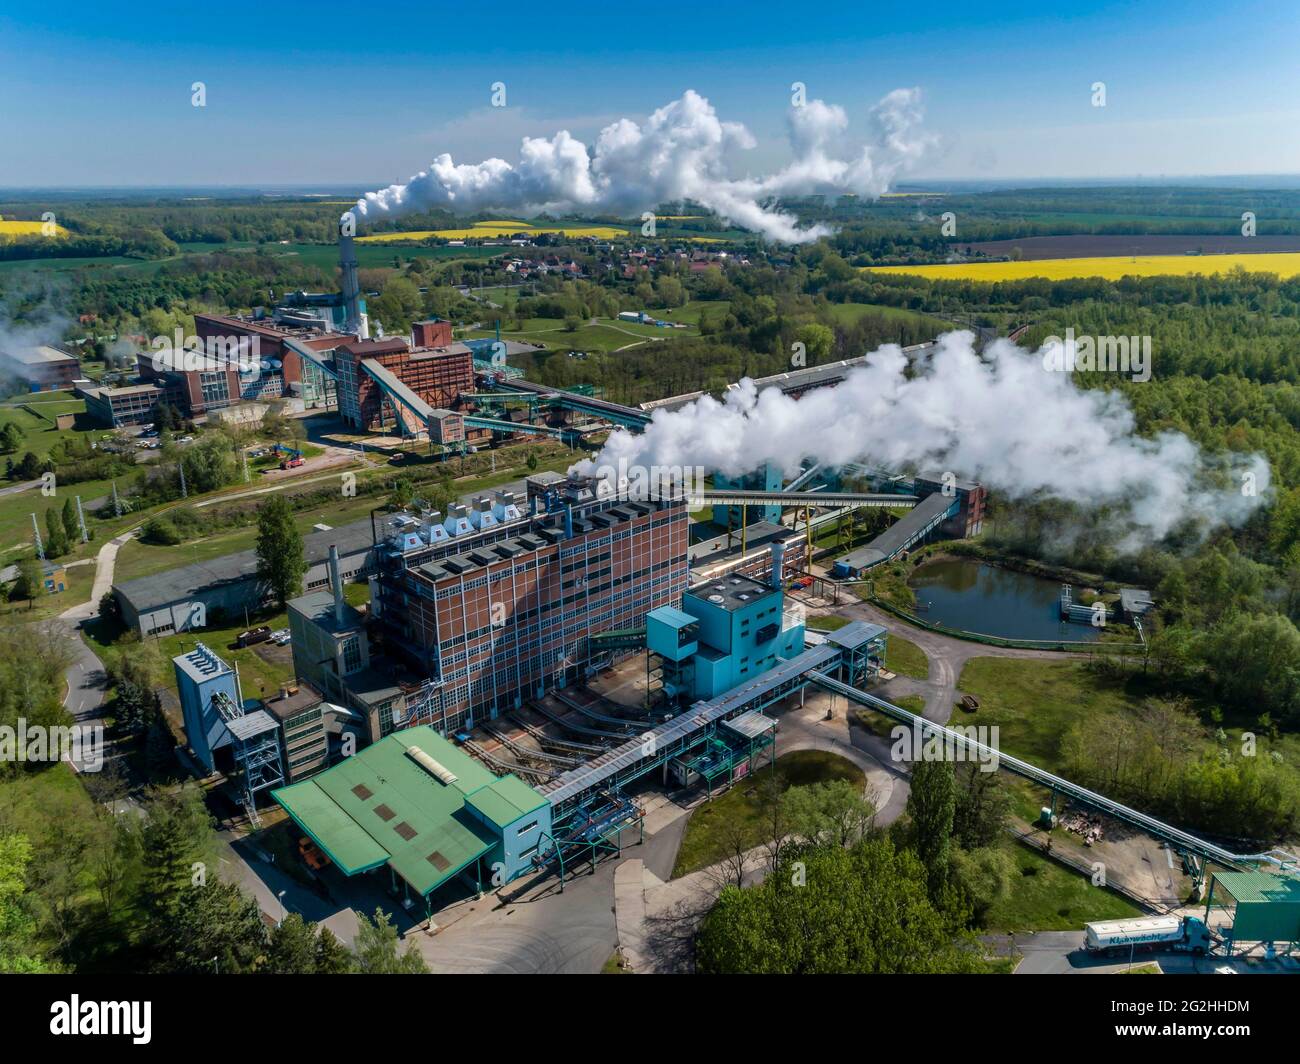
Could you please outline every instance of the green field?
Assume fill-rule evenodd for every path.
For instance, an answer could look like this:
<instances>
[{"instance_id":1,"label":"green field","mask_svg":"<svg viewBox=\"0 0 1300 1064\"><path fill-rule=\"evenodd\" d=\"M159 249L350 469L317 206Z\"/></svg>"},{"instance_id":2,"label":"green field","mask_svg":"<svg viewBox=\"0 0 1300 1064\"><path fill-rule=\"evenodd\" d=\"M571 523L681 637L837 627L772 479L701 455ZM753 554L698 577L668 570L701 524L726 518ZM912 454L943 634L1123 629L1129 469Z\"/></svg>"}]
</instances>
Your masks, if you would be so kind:
<instances>
[{"instance_id":1,"label":"green field","mask_svg":"<svg viewBox=\"0 0 1300 1064\"><path fill-rule=\"evenodd\" d=\"M656 311L656 315L662 319L698 325L702 314L708 314L711 320L719 323L724 319L730 308L730 301L726 300L705 301L701 300L691 300L682 307L664 311Z\"/></svg>"},{"instance_id":2,"label":"green field","mask_svg":"<svg viewBox=\"0 0 1300 1064\"><path fill-rule=\"evenodd\" d=\"M1019 873L1007 898L995 902L985 915L984 928L997 932L1060 931L1080 931L1085 923L1098 920L1125 919L1143 915L1142 910L1122 896L1092 885L1086 877L1066 868L1032 848L1008 840L1004 844L1010 849Z\"/></svg>"},{"instance_id":3,"label":"green field","mask_svg":"<svg viewBox=\"0 0 1300 1064\"><path fill-rule=\"evenodd\" d=\"M715 864L726 856L726 836L723 830L733 823L740 823L753 848L766 842L758 791L759 783L771 769L765 767L732 787L692 813L679 849L672 877L676 878ZM792 752L779 758L775 765L789 787L839 779L847 780L860 786L865 783L862 771L845 758L825 751L807 750Z\"/></svg>"},{"instance_id":4,"label":"green field","mask_svg":"<svg viewBox=\"0 0 1300 1064\"><path fill-rule=\"evenodd\" d=\"M934 330L935 334L952 329L954 326L948 322L922 313L901 308L877 304L844 303L831 305L829 309L837 324L845 326L852 325L865 316L881 317L889 321L922 325Z\"/></svg>"},{"instance_id":5,"label":"green field","mask_svg":"<svg viewBox=\"0 0 1300 1064\"><path fill-rule=\"evenodd\" d=\"M502 336L507 339L534 344L557 350L576 350L597 353L606 353L643 342L666 339L672 337L689 337L697 335L694 330L681 330L667 329L614 319L596 318L594 324L583 324L570 331L560 319L525 319L522 329L515 330L502 328ZM467 333L468 338L491 338L496 334L491 330L477 330Z\"/></svg>"},{"instance_id":6,"label":"green field","mask_svg":"<svg viewBox=\"0 0 1300 1064\"><path fill-rule=\"evenodd\" d=\"M921 647L902 637L890 632L887 644L886 669L891 672L901 675L923 680L928 678L928 659Z\"/></svg>"},{"instance_id":7,"label":"green field","mask_svg":"<svg viewBox=\"0 0 1300 1064\"><path fill-rule=\"evenodd\" d=\"M234 618L225 618L213 625L199 630L148 637L156 644L165 663L174 657L193 650L196 643L201 642L215 650L231 665L238 670L245 697L272 695L280 684L294 679L291 646L277 647L269 643L243 648L234 647L237 636L249 626L266 625L274 630L288 627L287 612L272 609ZM86 626L87 639L101 657L111 657L116 644L123 638L132 639L119 629L107 630L101 621ZM355 607L369 602L368 584L349 583L344 585L344 598ZM162 677L162 685L176 691L175 672L167 666Z\"/></svg>"}]
</instances>

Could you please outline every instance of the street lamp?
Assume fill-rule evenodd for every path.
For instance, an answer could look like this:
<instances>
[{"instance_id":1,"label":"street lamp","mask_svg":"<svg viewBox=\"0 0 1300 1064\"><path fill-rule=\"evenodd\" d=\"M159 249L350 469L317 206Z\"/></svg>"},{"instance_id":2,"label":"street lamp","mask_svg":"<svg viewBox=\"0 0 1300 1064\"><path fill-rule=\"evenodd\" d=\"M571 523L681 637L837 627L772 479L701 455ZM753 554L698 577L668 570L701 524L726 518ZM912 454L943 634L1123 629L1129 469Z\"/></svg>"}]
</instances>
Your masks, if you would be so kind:
<instances>
[{"instance_id":1,"label":"street lamp","mask_svg":"<svg viewBox=\"0 0 1300 1064\"><path fill-rule=\"evenodd\" d=\"M278 892L277 897L280 903L281 911L281 918L277 923L277 927L282 924L283 920L287 914L284 903L284 897L287 891L282 889L282 890Z\"/></svg>"}]
</instances>

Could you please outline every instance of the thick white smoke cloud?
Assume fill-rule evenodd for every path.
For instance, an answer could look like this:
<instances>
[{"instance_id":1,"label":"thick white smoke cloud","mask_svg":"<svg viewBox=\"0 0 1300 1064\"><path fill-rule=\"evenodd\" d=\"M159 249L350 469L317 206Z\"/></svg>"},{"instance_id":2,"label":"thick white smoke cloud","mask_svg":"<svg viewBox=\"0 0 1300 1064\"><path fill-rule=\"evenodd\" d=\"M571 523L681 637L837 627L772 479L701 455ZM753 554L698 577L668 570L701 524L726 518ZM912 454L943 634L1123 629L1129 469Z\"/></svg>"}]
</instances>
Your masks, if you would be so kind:
<instances>
[{"instance_id":1,"label":"thick white smoke cloud","mask_svg":"<svg viewBox=\"0 0 1300 1064\"><path fill-rule=\"evenodd\" d=\"M563 129L550 139L524 137L516 164L495 157L474 164L456 163L445 153L406 183L366 194L355 207L360 219L442 207L466 213L484 210L643 212L665 202L691 200L718 213L723 219L783 243L810 242L830 232L824 225L800 227L796 218L769 205L780 196L851 193L868 198L879 197L902 171L920 161L934 140L919 130L922 114L919 90L901 89L889 93L871 112L871 135L855 142L845 109L816 99L790 109L789 132L793 158L789 166L767 177L729 177L726 159L729 151L754 148L755 140L742 124L721 120L708 100L692 90L652 113L643 125L624 118L602 129L591 150Z\"/></svg>"},{"instance_id":2,"label":"thick white smoke cloud","mask_svg":"<svg viewBox=\"0 0 1300 1064\"><path fill-rule=\"evenodd\" d=\"M908 358L897 345L885 345L836 387L814 390L795 401L773 386L760 391L747 378L721 402L707 396L675 411L657 411L644 433L615 432L595 460L579 464L579 472L594 473L598 467L635 468L697 466L735 477L771 462L792 477L806 458L836 466L855 461L890 470L944 471L977 480L1012 498L1042 495L1093 508L1105 506L1123 515L1119 549L1130 550L1168 534L1190 517L1208 524L1241 524L1268 493L1269 469L1261 455L1246 456L1230 471L1209 458L1185 435L1169 431L1147 439L1136 435L1133 411L1119 392L1078 389L1069 374L1045 370L1042 358L1001 339L977 355L971 332L951 332L907 375ZM1253 473L1254 494L1244 494L1242 473Z\"/></svg>"}]
</instances>

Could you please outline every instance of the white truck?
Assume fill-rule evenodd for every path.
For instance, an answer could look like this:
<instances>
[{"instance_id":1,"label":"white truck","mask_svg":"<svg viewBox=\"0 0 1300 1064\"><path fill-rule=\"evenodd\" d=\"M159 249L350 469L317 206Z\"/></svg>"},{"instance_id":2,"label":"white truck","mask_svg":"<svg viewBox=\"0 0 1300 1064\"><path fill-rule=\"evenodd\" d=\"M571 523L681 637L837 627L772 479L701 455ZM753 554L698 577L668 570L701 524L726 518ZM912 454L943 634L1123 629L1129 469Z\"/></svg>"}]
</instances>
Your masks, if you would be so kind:
<instances>
[{"instance_id":1,"label":"white truck","mask_svg":"<svg viewBox=\"0 0 1300 1064\"><path fill-rule=\"evenodd\" d=\"M1085 925L1085 949L1091 953L1106 953L1114 955L1136 949L1156 948L1189 953L1200 956L1210 952L1214 944L1215 938L1201 919L1193 916L1183 917L1168 915L1089 923Z\"/></svg>"}]
</instances>

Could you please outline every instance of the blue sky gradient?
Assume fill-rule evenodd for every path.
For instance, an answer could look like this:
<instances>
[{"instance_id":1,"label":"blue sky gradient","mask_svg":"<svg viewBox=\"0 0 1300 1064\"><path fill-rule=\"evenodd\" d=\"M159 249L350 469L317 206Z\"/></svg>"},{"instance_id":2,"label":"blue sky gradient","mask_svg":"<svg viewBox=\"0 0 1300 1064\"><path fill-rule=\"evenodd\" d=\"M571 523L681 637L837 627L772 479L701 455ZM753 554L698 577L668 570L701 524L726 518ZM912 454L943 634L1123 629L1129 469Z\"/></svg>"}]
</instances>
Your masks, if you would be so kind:
<instances>
[{"instance_id":1,"label":"blue sky gradient","mask_svg":"<svg viewBox=\"0 0 1300 1064\"><path fill-rule=\"evenodd\" d=\"M857 130L876 101L893 88L919 86L925 95L928 128L942 144L914 178L1133 177L1300 172L1300 67L1294 58L1300 6L1280 0L1246 4L1006 2L986 7L941 1L820 7L787 3L659 3L641 10L609 4L254 4L72 3L0 9L0 186L239 184L379 185L405 179L443 150L468 163L493 154L514 160L520 137L567 129L586 141L617 116L638 119L691 87L709 98L723 118L744 122L760 142L738 165L759 172L786 160L785 115L793 80L807 83L809 95L844 106ZM509 107L489 107L490 85L505 81ZM192 82L207 83L208 107L190 106ZM1107 83L1107 107L1090 105L1095 80Z\"/></svg>"}]
</instances>

